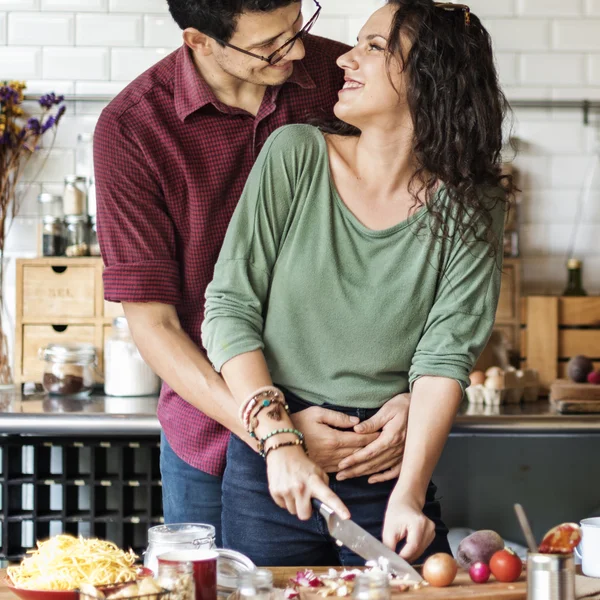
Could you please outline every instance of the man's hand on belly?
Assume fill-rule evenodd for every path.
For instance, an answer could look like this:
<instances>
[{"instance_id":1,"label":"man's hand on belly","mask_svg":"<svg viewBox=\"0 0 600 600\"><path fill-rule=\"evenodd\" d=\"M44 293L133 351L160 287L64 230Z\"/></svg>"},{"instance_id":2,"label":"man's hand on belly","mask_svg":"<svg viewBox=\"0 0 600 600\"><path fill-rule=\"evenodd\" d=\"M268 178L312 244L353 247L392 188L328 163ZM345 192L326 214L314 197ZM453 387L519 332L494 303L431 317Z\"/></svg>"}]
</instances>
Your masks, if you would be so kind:
<instances>
[{"instance_id":1,"label":"man's hand on belly","mask_svg":"<svg viewBox=\"0 0 600 600\"><path fill-rule=\"evenodd\" d=\"M365 436L379 433L378 437L366 446L360 449L341 461L335 470L338 471L337 480L347 479L370 474L369 483L375 483L397 478L400 473L402 458L406 436L406 431L410 401L410 394L400 394L387 401L374 416L355 426L354 430L360 434Z\"/></svg>"},{"instance_id":2,"label":"man's hand on belly","mask_svg":"<svg viewBox=\"0 0 600 600\"><path fill-rule=\"evenodd\" d=\"M354 455L358 450L367 448L380 437L379 433L374 431L370 433L357 433L351 430L357 423L358 419L336 411L314 406L291 415L294 426L304 434L307 447L310 458L327 473L338 473L340 462ZM350 431L340 431L340 429L350 429ZM380 471L369 471L375 473Z\"/></svg>"}]
</instances>

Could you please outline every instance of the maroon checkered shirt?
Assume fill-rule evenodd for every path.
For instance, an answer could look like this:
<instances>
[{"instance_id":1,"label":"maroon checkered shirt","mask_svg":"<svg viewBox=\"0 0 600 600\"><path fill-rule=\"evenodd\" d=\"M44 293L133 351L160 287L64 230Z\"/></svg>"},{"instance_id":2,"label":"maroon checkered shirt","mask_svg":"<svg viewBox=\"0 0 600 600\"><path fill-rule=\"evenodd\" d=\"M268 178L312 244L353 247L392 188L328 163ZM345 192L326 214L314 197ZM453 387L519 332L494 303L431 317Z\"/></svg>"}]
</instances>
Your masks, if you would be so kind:
<instances>
[{"instance_id":1,"label":"maroon checkered shirt","mask_svg":"<svg viewBox=\"0 0 600 600\"><path fill-rule=\"evenodd\" d=\"M284 85L268 89L257 116L221 103L196 70L189 50L184 46L166 57L135 80L106 107L97 124L94 139L94 154L98 209L98 235L105 264L104 292L106 300L122 302L156 302L174 305L184 330L200 348L205 289L210 281L228 224L255 159L270 133L284 124L305 122L308 118L329 118L343 83L343 72L335 64L335 59L348 48L342 44L314 36L305 38L306 57L295 64L293 74ZM158 409L158 416L165 434L176 454L190 465L214 475L222 475L229 431L199 411L163 384Z\"/></svg>"}]
</instances>

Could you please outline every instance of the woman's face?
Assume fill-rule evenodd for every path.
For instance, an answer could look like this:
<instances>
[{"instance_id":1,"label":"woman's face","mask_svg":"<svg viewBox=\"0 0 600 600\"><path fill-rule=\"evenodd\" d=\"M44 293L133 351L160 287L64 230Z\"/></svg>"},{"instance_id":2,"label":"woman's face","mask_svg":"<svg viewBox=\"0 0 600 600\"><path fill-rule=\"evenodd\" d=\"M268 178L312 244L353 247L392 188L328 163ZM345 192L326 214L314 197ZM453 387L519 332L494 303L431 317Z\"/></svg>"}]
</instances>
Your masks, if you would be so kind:
<instances>
[{"instance_id":1,"label":"woman's face","mask_svg":"<svg viewBox=\"0 0 600 600\"><path fill-rule=\"evenodd\" d=\"M339 99L334 108L335 115L342 120L361 129L369 125L392 126L404 112L401 107L406 105L404 79L399 60L393 58L387 62L388 37L396 7L386 5L374 13L360 31L357 45L348 52L338 58L337 65L345 71L345 85L339 93Z\"/></svg>"}]
</instances>

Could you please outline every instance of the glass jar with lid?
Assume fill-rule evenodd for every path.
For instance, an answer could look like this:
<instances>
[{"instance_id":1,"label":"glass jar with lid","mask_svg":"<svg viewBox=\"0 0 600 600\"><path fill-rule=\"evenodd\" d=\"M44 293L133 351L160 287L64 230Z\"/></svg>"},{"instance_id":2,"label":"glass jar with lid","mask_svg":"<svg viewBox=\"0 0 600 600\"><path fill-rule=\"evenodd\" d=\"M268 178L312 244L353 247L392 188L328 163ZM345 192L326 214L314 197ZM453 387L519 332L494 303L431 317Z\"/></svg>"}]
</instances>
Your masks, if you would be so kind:
<instances>
[{"instance_id":1,"label":"glass jar with lid","mask_svg":"<svg viewBox=\"0 0 600 600\"><path fill-rule=\"evenodd\" d=\"M69 215L65 217L66 229L66 242L65 255L68 257L76 257L87 256L89 253L89 247L88 243L89 235L89 224L87 215Z\"/></svg>"},{"instance_id":2,"label":"glass jar with lid","mask_svg":"<svg viewBox=\"0 0 600 600\"><path fill-rule=\"evenodd\" d=\"M43 217L42 222L42 256L49 257L64 256L65 246L65 233L64 222L61 217L48 215Z\"/></svg>"},{"instance_id":3,"label":"glass jar with lid","mask_svg":"<svg viewBox=\"0 0 600 600\"><path fill-rule=\"evenodd\" d=\"M93 389L95 369L97 355L95 347L91 344L77 343L52 343L40 350L40 358L45 361L42 383L44 389L48 394L64 396L89 396Z\"/></svg>"},{"instance_id":4,"label":"glass jar with lid","mask_svg":"<svg viewBox=\"0 0 600 600\"><path fill-rule=\"evenodd\" d=\"M67 175L64 179L63 204L64 215L87 215L87 177L80 175Z\"/></svg>"},{"instance_id":5,"label":"glass jar with lid","mask_svg":"<svg viewBox=\"0 0 600 600\"><path fill-rule=\"evenodd\" d=\"M41 217L51 216L61 218L63 217L63 198L59 195L48 193L40 193L37 198L39 209L39 213Z\"/></svg>"},{"instance_id":6,"label":"glass jar with lid","mask_svg":"<svg viewBox=\"0 0 600 600\"><path fill-rule=\"evenodd\" d=\"M115 396L144 396L159 393L160 380L144 360L139 352L130 332L126 318L122 316L113 319L112 334L105 340L104 351L104 387L106 395Z\"/></svg>"},{"instance_id":7,"label":"glass jar with lid","mask_svg":"<svg viewBox=\"0 0 600 600\"><path fill-rule=\"evenodd\" d=\"M161 525L153 527L148 530L148 547L144 555L144 566L150 569L156 574L158 563L157 559L158 555L171 551L180 550L209 549L215 548L215 530L214 526L207 524L181 523L177 524Z\"/></svg>"},{"instance_id":8,"label":"glass jar with lid","mask_svg":"<svg viewBox=\"0 0 600 600\"><path fill-rule=\"evenodd\" d=\"M100 246L98 242L96 220L96 215L90 217L89 242L89 250L90 256L101 256Z\"/></svg>"}]
</instances>

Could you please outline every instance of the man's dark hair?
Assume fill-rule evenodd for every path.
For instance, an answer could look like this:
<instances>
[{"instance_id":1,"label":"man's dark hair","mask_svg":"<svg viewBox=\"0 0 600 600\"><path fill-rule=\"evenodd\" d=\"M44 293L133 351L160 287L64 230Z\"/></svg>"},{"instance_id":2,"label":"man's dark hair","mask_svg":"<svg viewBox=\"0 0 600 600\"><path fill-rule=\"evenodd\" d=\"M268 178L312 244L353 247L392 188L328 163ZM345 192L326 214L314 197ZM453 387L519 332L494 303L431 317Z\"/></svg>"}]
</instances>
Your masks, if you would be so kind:
<instances>
[{"instance_id":1,"label":"man's dark hair","mask_svg":"<svg viewBox=\"0 0 600 600\"><path fill-rule=\"evenodd\" d=\"M181 29L192 28L225 42L229 41L234 34L239 16L245 12L270 12L300 1L301 0L167 0L170 12L174 20Z\"/></svg>"}]
</instances>

